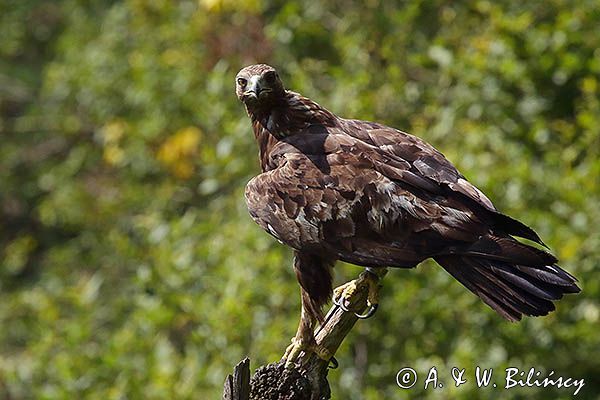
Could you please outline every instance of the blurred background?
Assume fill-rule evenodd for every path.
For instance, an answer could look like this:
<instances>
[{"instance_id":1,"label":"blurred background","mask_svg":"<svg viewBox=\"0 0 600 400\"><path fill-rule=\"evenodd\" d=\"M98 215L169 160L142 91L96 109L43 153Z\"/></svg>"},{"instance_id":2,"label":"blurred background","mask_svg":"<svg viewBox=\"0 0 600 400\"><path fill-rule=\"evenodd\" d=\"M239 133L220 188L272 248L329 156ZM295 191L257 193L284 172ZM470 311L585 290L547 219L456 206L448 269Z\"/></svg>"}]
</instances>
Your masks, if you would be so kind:
<instances>
[{"instance_id":1,"label":"blurred background","mask_svg":"<svg viewBox=\"0 0 600 400\"><path fill-rule=\"evenodd\" d=\"M247 354L253 367L279 359L296 329L300 308L299 291L291 265L291 253L250 221L243 198L244 183L259 172L256 147L244 109L234 96L234 76L243 65L263 61L277 67L288 87L307 95L341 116L374 120L414 133L435 145L503 211L534 227L567 269L580 279L583 293L563 299L551 316L510 325L437 266L429 262L412 271L392 271L385 279L380 311L369 321L359 322L337 354L341 368L328 374L335 399L409 399L571 398L574 389L477 389L473 382L451 389L450 368L457 365L471 374L476 365L501 372L509 366L586 379L578 399L600 399L600 303L600 5L597 1L355 1L199 0L194 1L0 0L0 399L220 399L224 377ZM424 374L435 365L447 387L437 390L401 390L395 383L396 372L407 365ZM338 263L336 285L355 277L361 269Z\"/></svg>"}]
</instances>

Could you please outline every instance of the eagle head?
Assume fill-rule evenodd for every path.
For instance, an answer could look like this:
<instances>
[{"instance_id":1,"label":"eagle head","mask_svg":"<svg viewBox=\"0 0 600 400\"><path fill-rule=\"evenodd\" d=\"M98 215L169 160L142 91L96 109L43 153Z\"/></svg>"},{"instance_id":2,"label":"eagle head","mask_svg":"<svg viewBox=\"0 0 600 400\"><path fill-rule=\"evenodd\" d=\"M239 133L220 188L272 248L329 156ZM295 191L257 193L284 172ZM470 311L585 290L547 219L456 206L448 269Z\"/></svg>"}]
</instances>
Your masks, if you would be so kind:
<instances>
[{"instance_id":1,"label":"eagle head","mask_svg":"<svg viewBox=\"0 0 600 400\"><path fill-rule=\"evenodd\" d=\"M254 64L246 67L240 70L236 77L236 96L245 104L249 111L268 107L274 105L279 98L280 100L285 92L284 87L275 68L265 64Z\"/></svg>"}]
</instances>

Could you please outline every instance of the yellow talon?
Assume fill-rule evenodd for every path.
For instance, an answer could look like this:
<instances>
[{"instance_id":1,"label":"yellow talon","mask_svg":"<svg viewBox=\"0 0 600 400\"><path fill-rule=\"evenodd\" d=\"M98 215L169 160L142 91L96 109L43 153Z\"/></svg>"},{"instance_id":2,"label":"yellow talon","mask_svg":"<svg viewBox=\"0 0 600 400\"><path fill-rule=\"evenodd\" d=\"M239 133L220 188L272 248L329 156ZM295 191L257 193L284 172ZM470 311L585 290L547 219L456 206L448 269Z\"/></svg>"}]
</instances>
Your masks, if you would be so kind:
<instances>
[{"instance_id":1,"label":"yellow talon","mask_svg":"<svg viewBox=\"0 0 600 400\"><path fill-rule=\"evenodd\" d=\"M355 314L358 318L363 319L371 317L377 309L379 301L379 291L381 287L379 283L380 279L387 272L387 268L379 268L375 269L369 268L361 273L358 278L338 287L334 289L333 300L334 304L338 305L344 312L350 312L349 307L357 306L350 304L354 294L358 290L367 290L367 305L370 309L364 314Z\"/></svg>"},{"instance_id":2,"label":"yellow talon","mask_svg":"<svg viewBox=\"0 0 600 400\"><path fill-rule=\"evenodd\" d=\"M333 355L326 349L322 347L317 345L313 342L304 342L295 337L291 339L291 344L287 347L283 357L282 356L282 361L285 361L285 368L289 369L293 369L297 363L302 352L311 352L315 354L320 358L325 361L329 361Z\"/></svg>"}]
</instances>

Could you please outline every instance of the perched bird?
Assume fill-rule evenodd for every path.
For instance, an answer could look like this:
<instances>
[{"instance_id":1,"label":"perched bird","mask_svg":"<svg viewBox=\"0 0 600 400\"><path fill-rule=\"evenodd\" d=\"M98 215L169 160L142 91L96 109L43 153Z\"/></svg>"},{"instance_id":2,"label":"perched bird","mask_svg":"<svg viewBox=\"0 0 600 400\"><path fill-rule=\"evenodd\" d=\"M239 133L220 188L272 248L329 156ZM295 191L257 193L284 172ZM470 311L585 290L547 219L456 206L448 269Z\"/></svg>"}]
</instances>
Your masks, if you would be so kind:
<instances>
[{"instance_id":1,"label":"perched bird","mask_svg":"<svg viewBox=\"0 0 600 400\"><path fill-rule=\"evenodd\" d=\"M560 299L564 293L576 293L580 291L573 276L559 267L556 258L550 253L515 240L519 237L544 245L538 235L526 225L499 212L485 195L468 181L439 151L419 138L379 123L341 118L311 100L285 88L276 70L264 63L243 68L236 76L236 94L246 107L258 146L262 172L247 184L245 195L251 217L267 232L294 250L294 268L301 287L302 311L298 331L284 358L292 363L301 351L320 351L315 347L313 330L317 321L323 321L322 307L332 295L332 266L339 260L366 267L373 273L363 273L359 279L367 280L372 314L377 304L377 269L382 268L412 268L431 257L461 283L507 320L518 321L523 315L542 316L556 309L551 301ZM337 290L334 302L344 307L344 296L355 288L358 282L352 282Z\"/></svg>"}]
</instances>

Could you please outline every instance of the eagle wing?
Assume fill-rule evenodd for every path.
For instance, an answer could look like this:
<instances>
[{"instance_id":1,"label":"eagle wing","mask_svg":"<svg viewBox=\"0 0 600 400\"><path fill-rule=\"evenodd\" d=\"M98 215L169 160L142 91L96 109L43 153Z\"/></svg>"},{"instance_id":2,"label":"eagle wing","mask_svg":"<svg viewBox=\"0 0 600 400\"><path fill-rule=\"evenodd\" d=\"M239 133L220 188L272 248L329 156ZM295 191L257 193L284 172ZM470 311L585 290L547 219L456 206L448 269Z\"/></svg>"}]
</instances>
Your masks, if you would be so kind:
<instances>
[{"instance_id":1,"label":"eagle wing","mask_svg":"<svg viewBox=\"0 0 600 400\"><path fill-rule=\"evenodd\" d=\"M377 150L387 158L400 165L405 169L404 180L424 189L434 192L440 192L442 185L471 199L489 210L496 210L491 201L478 189L468 182L465 178L443 154L429 144L417 137L393 128L374 123L357 120L346 120L344 124L345 132L354 137L377 148Z\"/></svg>"},{"instance_id":2,"label":"eagle wing","mask_svg":"<svg viewBox=\"0 0 600 400\"><path fill-rule=\"evenodd\" d=\"M497 211L491 201L476 187L469 182L443 154L424 141L417 137L393 128L379 124L357 120L343 120L342 125L345 133L375 147L379 154L383 155L384 162L376 161L376 168L390 178L432 194L454 199L468 208L489 224L491 228L504 233L521 237L531 240L545 246L536 232L522 223Z\"/></svg>"},{"instance_id":3,"label":"eagle wing","mask_svg":"<svg viewBox=\"0 0 600 400\"><path fill-rule=\"evenodd\" d=\"M250 181L245 192L250 213L257 223L282 242L298 250L325 251L342 260L362 265L412 267L425 259L447 251L453 246L476 241L478 237L489 232L485 212L496 212L492 204L482 193L473 188L439 152L412 136L393 131L392 142L387 131L366 129L353 135L348 134L348 128L343 126L322 132L311 132L290 137L278 144L270 153L269 170ZM460 196L453 196L452 183L461 188ZM433 161L444 166L431 171Z\"/></svg>"}]
</instances>

